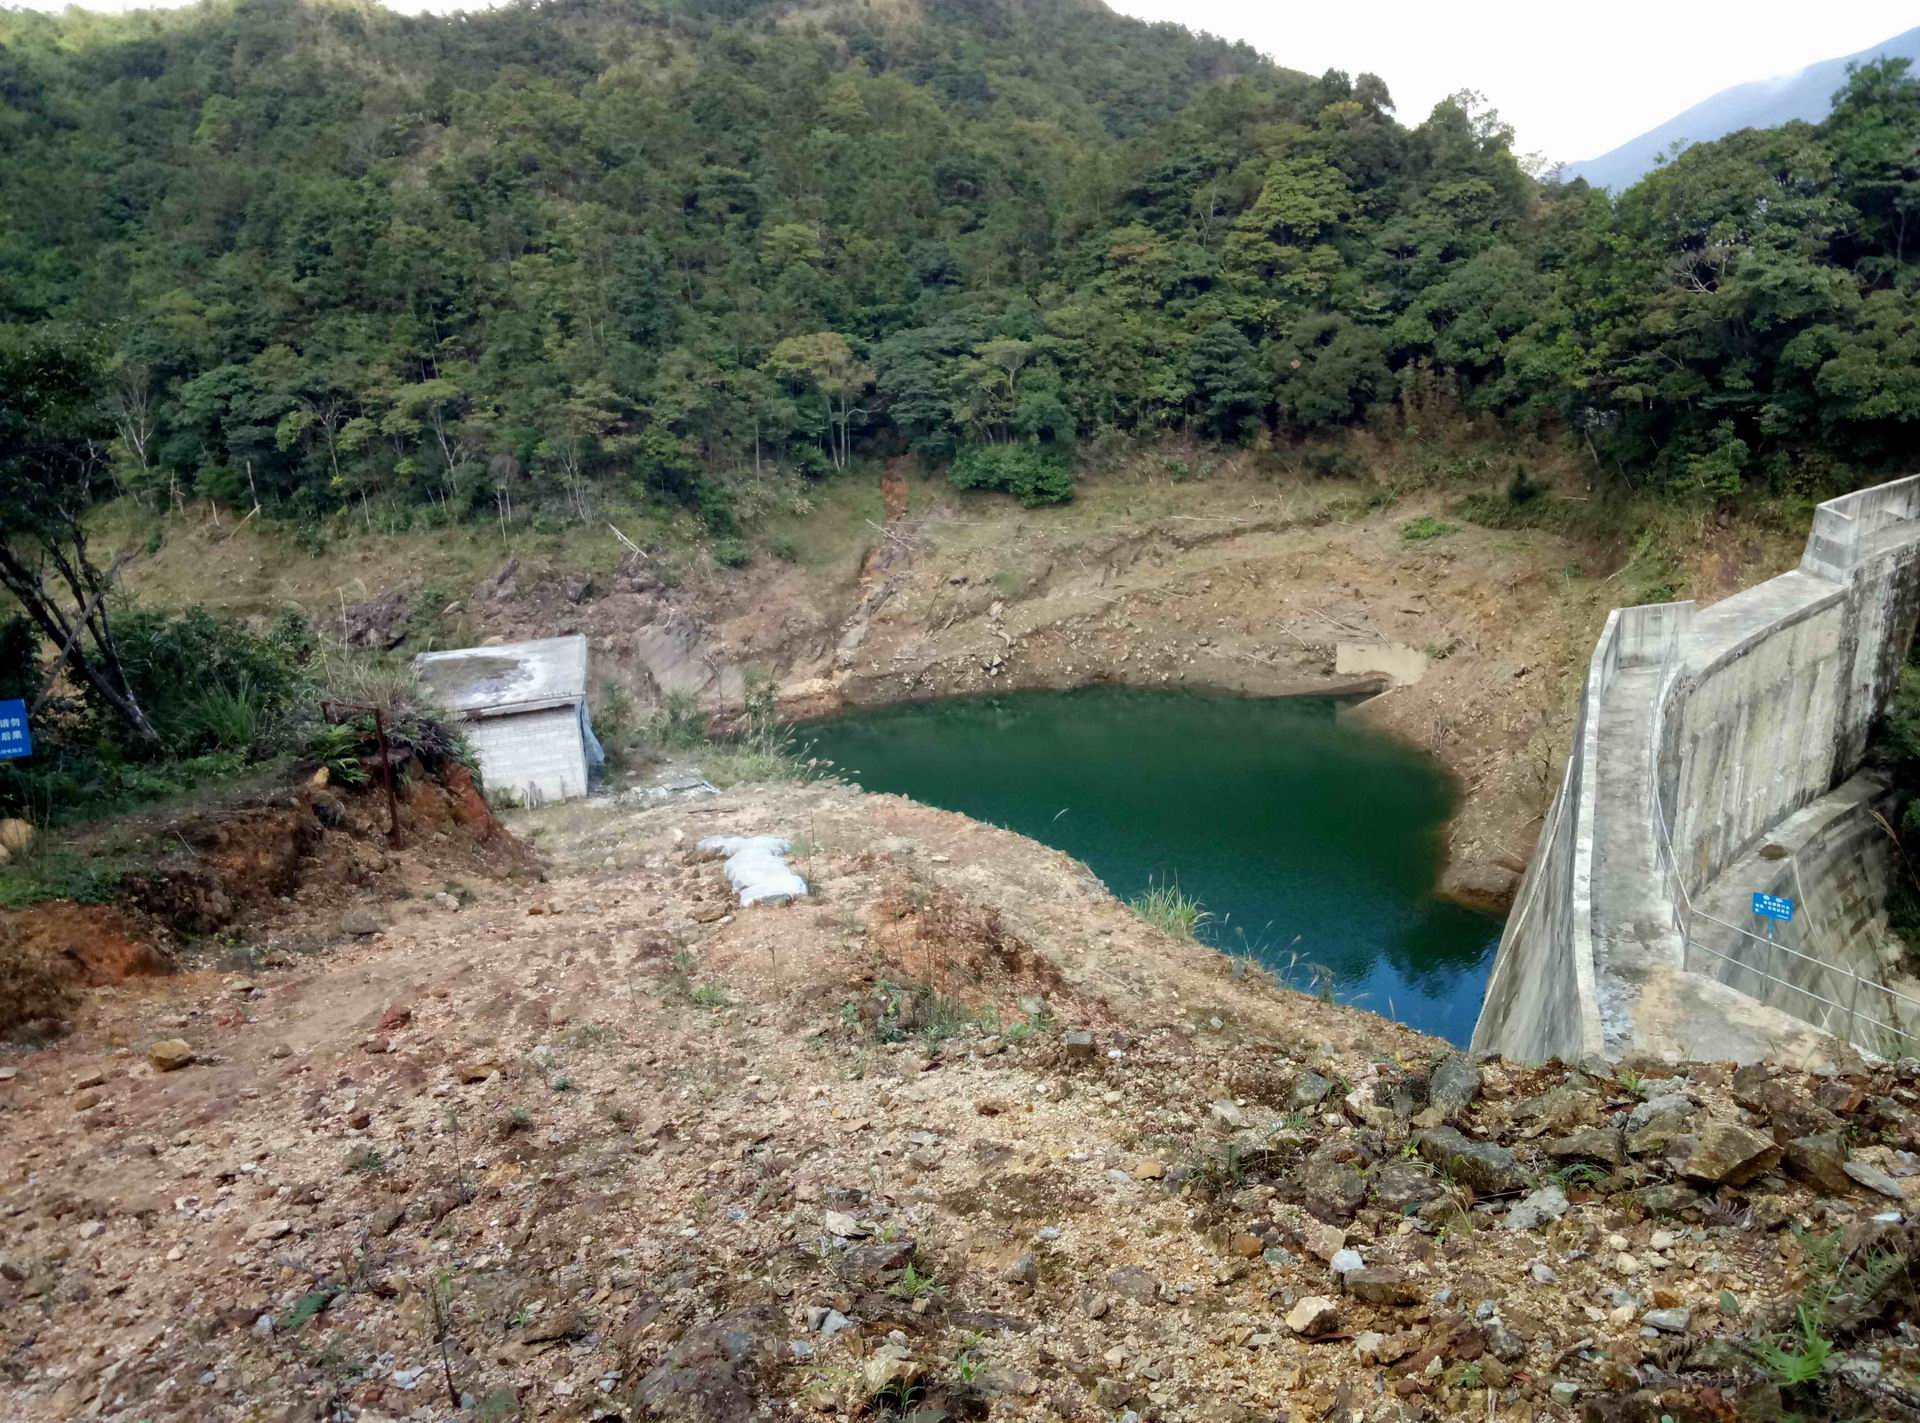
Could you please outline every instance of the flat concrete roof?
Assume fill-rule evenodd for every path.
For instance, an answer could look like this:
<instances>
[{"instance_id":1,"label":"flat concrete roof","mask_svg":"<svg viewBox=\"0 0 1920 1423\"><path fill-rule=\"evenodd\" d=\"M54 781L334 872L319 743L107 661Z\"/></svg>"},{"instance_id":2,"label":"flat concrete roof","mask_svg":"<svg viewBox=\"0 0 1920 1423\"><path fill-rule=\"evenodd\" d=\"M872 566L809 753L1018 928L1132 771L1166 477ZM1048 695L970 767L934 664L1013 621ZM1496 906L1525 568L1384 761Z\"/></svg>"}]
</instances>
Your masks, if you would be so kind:
<instances>
[{"instance_id":1,"label":"flat concrete roof","mask_svg":"<svg viewBox=\"0 0 1920 1423\"><path fill-rule=\"evenodd\" d=\"M584 700L586 692L587 642L583 634L570 636L420 654L413 661L418 674L451 711L470 716L486 716Z\"/></svg>"}]
</instances>

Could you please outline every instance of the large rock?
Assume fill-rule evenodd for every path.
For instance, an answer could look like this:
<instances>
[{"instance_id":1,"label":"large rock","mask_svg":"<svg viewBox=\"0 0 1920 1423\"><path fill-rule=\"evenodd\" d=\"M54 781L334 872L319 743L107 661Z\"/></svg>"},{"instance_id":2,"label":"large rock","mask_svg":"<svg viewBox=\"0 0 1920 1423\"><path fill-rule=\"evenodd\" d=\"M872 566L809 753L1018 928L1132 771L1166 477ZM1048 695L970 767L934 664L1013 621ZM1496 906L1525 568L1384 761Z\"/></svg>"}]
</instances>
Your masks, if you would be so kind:
<instances>
[{"instance_id":1,"label":"large rock","mask_svg":"<svg viewBox=\"0 0 1920 1423\"><path fill-rule=\"evenodd\" d=\"M1625 1149L1621 1134L1612 1128L1593 1127L1575 1131L1567 1135L1548 1142L1544 1148L1547 1155L1559 1160L1585 1160L1598 1162L1612 1168L1620 1167L1625 1158Z\"/></svg>"},{"instance_id":2,"label":"large rock","mask_svg":"<svg viewBox=\"0 0 1920 1423\"><path fill-rule=\"evenodd\" d=\"M1710 1184L1743 1185L1770 1169L1781 1160L1782 1149L1769 1137L1732 1121L1710 1120L1694 1133L1694 1145L1680 1165L1680 1174L1692 1180Z\"/></svg>"},{"instance_id":3,"label":"large rock","mask_svg":"<svg viewBox=\"0 0 1920 1423\"><path fill-rule=\"evenodd\" d=\"M1657 1117L1626 1134L1626 1149L1633 1156L1656 1156L1681 1137L1688 1134L1693 1124L1683 1112L1662 1112Z\"/></svg>"},{"instance_id":4,"label":"large rock","mask_svg":"<svg viewBox=\"0 0 1920 1423\"><path fill-rule=\"evenodd\" d=\"M1442 1195L1444 1189L1431 1170L1414 1162L1396 1159L1381 1164L1368 1175L1372 1200L1379 1206L1402 1214Z\"/></svg>"},{"instance_id":5,"label":"large rock","mask_svg":"<svg viewBox=\"0 0 1920 1423\"><path fill-rule=\"evenodd\" d=\"M1420 1302L1420 1291L1404 1272L1390 1267L1370 1267L1346 1272L1342 1283L1348 1293L1361 1300L1383 1306L1409 1306Z\"/></svg>"},{"instance_id":6,"label":"large rock","mask_svg":"<svg viewBox=\"0 0 1920 1423\"><path fill-rule=\"evenodd\" d=\"M843 1280L873 1288L879 1288L889 1284L903 1272L913 1259L915 1243L910 1237L900 1237L890 1241L869 1241L851 1246L839 1255L834 1264L835 1273Z\"/></svg>"},{"instance_id":7,"label":"large rock","mask_svg":"<svg viewBox=\"0 0 1920 1423\"><path fill-rule=\"evenodd\" d=\"M1313 1215L1332 1224L1343 1224L1352 1218L1366 1199L1368 1184L1358 1168L1350 1162L1327 1160L1308 1160L1295 1178L1301 1191L1303 1203Z\"/></svg>"},{"instance_id":8,"label":"large rock","mask_svg":"<svg viewBox=\"0 0 1920 1423\"><path fill-rule=\"evenodd\" d=\"M1333 1081L1316 1072L1308 1071L1301 1074L1294 1086L1291 1098L1291 1105L1296 1110L1307 1110L1317 1106L1326 1099L1333 1089Z\"/></svg>"},{"instance_id":9,"label":"large rock","mask_svg":"<svg viewBox=\"0 0 1920 1423\"><path fill-rule=\"evenodd\" d=\"M1563 1216L1569 1208L1568 1198L1558 1185L1550 1183L1533 1191L1510 1209L1503 1222L1506 1229L1516 1231L1535 1229Z\"/></svg>"},{"instance_id":10,"label":"large rock","mask_svg":"<svg viewBox=\"0 0 1920 1423\"><path fill-rule=\"evenodd\" d=\"M347 645L378 651L389 651L404 641L410 629L413 612L412 600L404 591L395 589L374 599L345 606L341 616L341 634Z\"/></svg>"},{"instance_id":11,"label":"large rock","mask_svg":"<svg viewBox=\"0 0 1920 1423\"><path fill-rule=\"evenodd\" d=\"M1334 1300L1319 1296L1308 1296L1298 1301L1285 1316L1287 1327L1296 1335L1306 1338L1316 1338L1335 1332L1340 1325L1340 1312Z\"/></svg>"},{"instance_id":12,"label":"large rock","mask_svg":"<svg viewBox=\"0 0 1920 1423\"><path fill-rule=\"evenodd\" d=\"M348 910L339 917L338 926L342 933L356 937L369 937L382 931L388 925L385 917L377 910L366 907L356 907Z\"/></svg>"},{"instance_id":13,"label":"large rock","mask_svg":"<svg viewBox=\"0 0 1920 1423\"><path fill-rule=\"evenodd\" d=\"M1842 1169L1850 1179L1870 1190L1892 1199L1905 1201L1906 1196L1899 1183L1884 1171L1864 1161L1848 1160Z\"/></svg>"},{"instance_id":14,"label":"large rock","mask_svg":"<svg viewBox=\"0 0 1920 1423\"><path fill-rule=\"evenodd\" d=\"M870 1401L885 1395L903 1396L926 1372L926 1364L913 1358L907 1345L891 1341L882 1345L869 1356L862 1367L862 1378L865 1395Z\"/></svg>"},{"instance_id":15,"label":"large rock","mask_svg":"<svg viewBox=\"0 0 1920 1423\"><path fill-rule=\"evenodd\" d=\"M1682 1090L1668 1088L1648 1097L1633 1108L1626 1123L1626 1130L1630 1134L1641 1130L1660 1117L1670 1114L1689 1116L1698 1111L1698 1103Z\"/></svg>"},{"instance_id":16,"label":"large rock","mask_svg":"<svg viewBox=\"0 0 1920 1423\"><path fill-rule=\"evenodd\" d=\"M644 1376L631 1394L632 1407L644 1417L684 1423L727 1423L755 1415L764 1374L776 1363L784 1343L783 1321L774 1306L762 1304L725 1315L688 1331L661 1364Z\"/></svg>"},{"instance_id":17,"label":"large rock","mask_svg":"<svg viewBox=\"0 0 1920 1423\"><path fill-rule=\"evenodd\" d=\"M1743 1080L1736 1072L1735 1099L1743 1106L1766 1117L1776 1140L1784 1142L1797 1137L1822 1135L1841 1130L1844 1124L1839 1116L1820 1105L1803 1090L1785 1079L1768 1076L1749 1075Z\"/></svg>"},{"instance_id":18,"label":"large rock","mask_svg":"<svg viewBox=\"0 0 1920 1423\"><path fill-rule=\"evenodd\" d=\"M1247 1129L1251 1124L1244 1109L1232 1100L1222 1099L1211 1103L1210 1114L1216 1123L1230 1130Z\"/></svg>"},{"instance_id":19,"label":"large rock","mask_svg":"<svg viewBox=\"0 0 1920 1423\"><path fill-rule=\"evenodd\" d=\"M1441 1111L1444 1118L1451 1118L1469 1107L1479 1094L1483 1079L1480 1069L1465 1053L1455 1053L1442 1060L1432 1071L1429 1086L1429 1100L1431 1105Z\"/></svg>"},{"instance_id":20,"label":"large rock","mask_svg":"<svg viewBox=\"0 0 1920 1423\"><path fill-rule=\"evenodd\" d=\"M1524 1125L1530 1129L1525 1133L1530 1136L1549 1132L1564 1133L1580 1127L1593 1125L1600 1110L1600 1099L1594 1091L1577 1085L1565 1084L1543 1095L1517 1103L1512 1111L1512 1118L1516 1125Z\"/></svg>"},{"instance_id":21,"label":"large rock","mask_svg":"<svg viewBox=\"0 0 1920 1423\"><path fill-rule=\"evenodd\" d=\"M150 1064L159 1072L171 1072L185 1067L195 1061L192 1046L184 1040L175 1038L156 1042L149 1048L148 1057Z\"/></svg>"},{"instance_id":22,"label":"large rock","mask_svg":"<svg viewBox=\"0 0 1920 1423\"><path fill-rule=\"evenodd\" d=\"M1156 1278L1141 1267L1129 1265L1110 1271L1107 1277L1107 1284L1115 1293L1140 1303L1151 1303L1158 1298L1160 1285Z\"/></svg>"},{"instance_id":23,"label":"large rock","mask_svg":"<svg viewBox=\"0 0 1920 1423\"><path fill-rule=\"evenodd\" d=\"M475 597L480 599L503 600L511 597L515 591L519 564L517 558L511 558L495 573L483 581L475 588Z\"/></svg>"},{"instance_id":24,"label":"large rock","mask_svg":"<svg viewBox=\"0 0 1920 1423\"><path fill-rule=\"evenodd\" d=\"M1830 1194L1843 1194L1851 1188L1852 1179L1845 1170L1847 1155L1840 1132L1832 1132L1796 1137L1786 1143L1784 1149L1784 1165L1789 1176Z\"/></svg>"},{"instance_id":25,"label":"large rock","mask_svg":"<svg viewBox=\"0 0 1920 1423\"><path fill-rule=\"evenodd\" d=\"M1435 1127L1416 1133L1414 1140L1419 1155L1455 1180L1471 1187L1481 1195L1507 1194L1523 1190L1526 1184L1512 1151L1490 1143L1473 1141L1452 1127Z\"/></svg>"},{"instance_id":26,"label":"large rock","mask_svg":"<svg viewBox=\"0 0 1920 1423\"><path fill-rule=\"evenodd\" d=\"M1665 1182L1641 1188L1630 1193L1625 1199L1655 1217L1684 1216L1696 1218L1702 1205L1702 1194L1693 1188L1677 1182Z\"/></svg>"}]
</instances>

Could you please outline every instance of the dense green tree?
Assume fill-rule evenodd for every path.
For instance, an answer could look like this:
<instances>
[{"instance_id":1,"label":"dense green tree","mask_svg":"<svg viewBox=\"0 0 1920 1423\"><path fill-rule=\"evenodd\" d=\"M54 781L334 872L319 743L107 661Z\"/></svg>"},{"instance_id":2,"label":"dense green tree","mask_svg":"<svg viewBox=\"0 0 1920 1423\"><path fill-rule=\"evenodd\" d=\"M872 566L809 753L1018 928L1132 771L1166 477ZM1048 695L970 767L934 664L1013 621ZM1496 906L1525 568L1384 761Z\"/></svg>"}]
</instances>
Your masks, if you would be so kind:
<instances>
[{"instance_id":1,"label":"dense green tree","mask_svg":"<svg viewBox=\"0 0 1920 1423\"><path fill-rule=\"evenodd\" d=\"M89 694L110 709L136 738L151 743L159 738L122 664L108 594L118 567L101 568L90 555L84 516L103 474L108 421L101 408L102 374L95 354L83 342L44 331L29 334L0 326L0 583L54 649L56 660Z\"/></svg>"},{"instance_id":2,"label":"dense green tree","mask_svg":"<svg viewBox=\"0 0 1920 1423\"><path fill-rule=\"evenodd\" d=\"M1913 431L1920 274L1920 87L1900 60L1859 68L1824 123L1740 134L1689 150L1620 196L1530 178L1496 112L1465 91L1404 125L1377 77L1293 74L1238 46L1059 0L1014 0L891 11L783 0L531 0L456 18L406 17L348 0L206 0L188 9L109 16L0 10L0 322L99 330L105 343L103 481L154 509L202 496L303 516L430 502L452 518L537 502L587 518L602 487L640 490L729 520L726 493L780 465L812 476L906 446L943 461L968 448L1033 447L1055 464L1086 433L1181 427L1220 440L1300 436L1361 421L1411 387L1455 393L1473 412L1566 425L1613 466L1722 498L1748 480L1870 475L1898 460Z\"/></svg>"},{"instance_id":3,"label":"dense green tree","mask_svg":"<svg viewBox=\"0 0 1920 1423\"><path fill-rule=\"evenodd\" d=\"M1244 437L1258 422L1273 393L1273 383L1259 361L1255 347L1237 327L1227 322L1214 322L1197 334L1191 352L1192 381L1204 430L1218 439L1233 441Z\"/></svg>"}]
</instances>

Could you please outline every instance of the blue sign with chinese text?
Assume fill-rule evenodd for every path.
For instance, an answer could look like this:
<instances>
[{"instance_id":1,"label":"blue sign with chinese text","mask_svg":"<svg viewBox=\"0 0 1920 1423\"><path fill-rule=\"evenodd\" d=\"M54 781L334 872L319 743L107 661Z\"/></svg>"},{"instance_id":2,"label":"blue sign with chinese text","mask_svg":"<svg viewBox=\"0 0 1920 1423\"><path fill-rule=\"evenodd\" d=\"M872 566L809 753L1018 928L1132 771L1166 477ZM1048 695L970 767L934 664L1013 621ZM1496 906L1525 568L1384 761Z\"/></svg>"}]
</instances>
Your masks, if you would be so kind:
<instances>
[{"instance_id":1,"label":"blue sign with chinese text","mask_svg":"<svg viewBox=\"0 0 1920 1423\"><path fill-rule=\"evenodd\" d=\"M31 754L32 744L29 730L26 705L22 699L0 700L0 760L23 758Z\"/></svg>"},{"instance_id":2,"label":"blue sign with chinese text","mask_svg":"<svg viewBox=\"0 0 1920 1423\"><path fill-rule=\"evenodd\" d=\"M1795 906L1794 901L1790 898L1757 892L1752 895L1752 913L1757 916L1784 922L1792 922Z\"/></svg>"}]
</instances>

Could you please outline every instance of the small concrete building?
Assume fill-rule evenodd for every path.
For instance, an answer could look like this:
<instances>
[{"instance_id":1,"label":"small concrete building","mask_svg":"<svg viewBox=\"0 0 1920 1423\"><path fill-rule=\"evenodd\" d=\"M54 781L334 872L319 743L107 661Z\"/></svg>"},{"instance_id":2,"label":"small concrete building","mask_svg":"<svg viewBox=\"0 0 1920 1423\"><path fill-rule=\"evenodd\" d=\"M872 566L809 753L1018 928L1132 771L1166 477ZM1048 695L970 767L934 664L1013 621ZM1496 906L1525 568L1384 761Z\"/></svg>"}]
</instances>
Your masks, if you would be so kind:
<instances>
[{"instance_id":1,"label":"small concrete building","mask_svg":"<svg viewBox=\"0 0 1920 1423\"><path fill-rule=\"evenodd\" d=\"M591 726L586 702L587 644L584 635L420 654L413 663L423 682L461 722L476 752L487 791L509 795L522 804L533 805L585 795L605 759Z\"/></svg>"}]
</instances>

